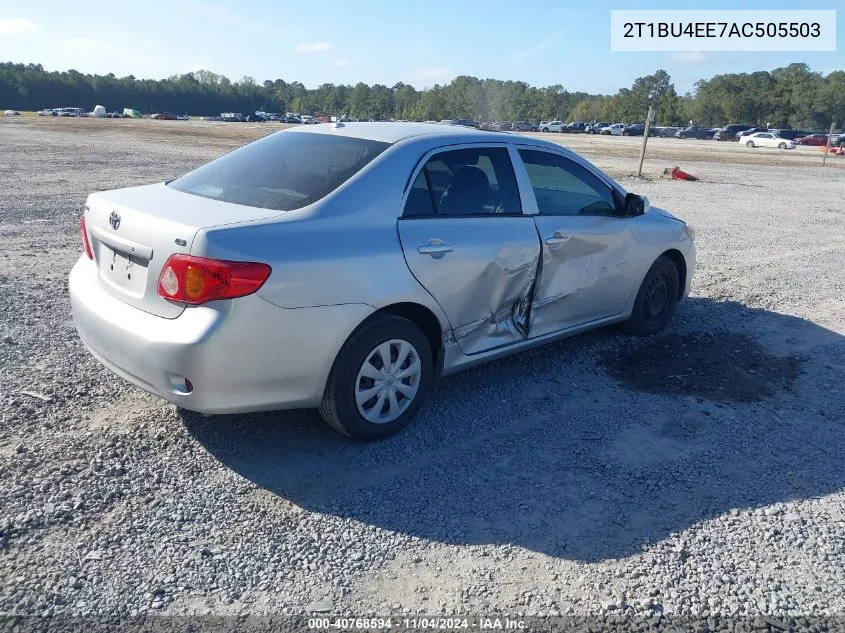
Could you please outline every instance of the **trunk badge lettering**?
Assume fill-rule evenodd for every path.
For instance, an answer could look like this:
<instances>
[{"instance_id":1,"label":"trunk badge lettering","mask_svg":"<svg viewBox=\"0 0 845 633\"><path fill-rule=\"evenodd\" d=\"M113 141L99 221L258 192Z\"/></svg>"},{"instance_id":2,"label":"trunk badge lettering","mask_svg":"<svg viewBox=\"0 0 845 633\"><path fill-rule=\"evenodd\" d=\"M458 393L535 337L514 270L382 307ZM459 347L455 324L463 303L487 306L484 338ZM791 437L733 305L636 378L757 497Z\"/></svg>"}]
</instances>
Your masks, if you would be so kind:
<instances>
[{"instance_id":1,"label":"trunk badge lettering","mask_svg":"<svg viewBox=\"0 0 845 633\"><path fill-rule=\"evenodd\" d=\"M175 241L175 243L179 246L186 246L186 240L180 238L176 238Z\"/></svg>"},{"instance_id":2,"label":"trunk badge lettering","mask_svg":"<svg viewBox=\"0 0 845 633\"><path fill-rule=\"evenodd\" d=\"M109 222L113 230L117 230L120 226L121 218L117 211L112 211L109 217Z\"/></svg>"}]
</instances>

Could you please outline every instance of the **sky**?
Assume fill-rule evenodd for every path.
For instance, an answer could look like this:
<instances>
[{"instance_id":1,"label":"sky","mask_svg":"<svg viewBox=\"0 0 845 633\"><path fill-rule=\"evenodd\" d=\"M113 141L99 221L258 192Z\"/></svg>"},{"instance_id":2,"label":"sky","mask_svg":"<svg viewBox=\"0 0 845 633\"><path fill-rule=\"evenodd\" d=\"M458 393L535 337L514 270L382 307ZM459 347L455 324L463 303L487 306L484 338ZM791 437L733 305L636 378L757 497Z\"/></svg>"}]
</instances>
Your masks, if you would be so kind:
<instances>
[{"instance_id":1,"label":"sky","mask_svg":"<svg viewBox=\"0 0 845 633\"><path fill-rule=\"evenodd\" d=\"M235 80L248 75L260 83L270 78L301 82L310 88L326 83L379 83L390 86L400 81L421 88L446 83L458 75L523 81L536 86L560 84L570 91L610 94L661 67L669 73L680 95L692 90L696 81L721 73L766 70L801 61L824 73L845 69L845 5L842 0L814 2L804 8L837 10L837 52L772 53L703 52L610 52L610 12L612 8L641 9L794 9L801 5L793 1L701 2L680 3L647 1L637 3L567 2L560 0L429 0L422 2L363 0L359 2L252 0L248 2L219 2L215 0L154 0L106 2L89 2L0 0L0 61L40 63L48 70L65 70L155 79L206 68Z\"/></svg>"}]
</instances>

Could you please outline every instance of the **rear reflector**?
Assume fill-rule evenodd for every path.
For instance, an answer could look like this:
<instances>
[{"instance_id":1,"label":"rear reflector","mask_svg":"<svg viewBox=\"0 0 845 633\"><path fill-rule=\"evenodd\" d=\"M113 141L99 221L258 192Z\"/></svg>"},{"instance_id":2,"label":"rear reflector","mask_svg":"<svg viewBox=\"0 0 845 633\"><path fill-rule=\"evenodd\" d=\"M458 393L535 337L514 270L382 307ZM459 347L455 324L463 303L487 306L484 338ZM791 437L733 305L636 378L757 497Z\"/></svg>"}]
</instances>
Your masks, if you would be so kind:
<instances>
[{"instance_id":1,"label":"rear reflector","mask_svg":"<svg viewBox=\"0 0 845 633\"><path fill-rule=\"evenodd\" d=\"M94 259L93 254L87 232L85 216L83 215L81 216L80 225L81 233L84 251L87 257L92 260Z\"/></svg>"},{"instance_id":2,"label":"rear reflector","mask_svg":"<svg viewBox=\"0 0 845 633\"><path fill-rule=\"evenodd\" d=\"M159 295L167 299L192 304L201 304L212 300L229 299L245 296L256 292L268 278L271 272L271 266L261 263L218 260L180 254L174 254L166 261L159 278L158 289Z\"/></svg>"}]
</instances>

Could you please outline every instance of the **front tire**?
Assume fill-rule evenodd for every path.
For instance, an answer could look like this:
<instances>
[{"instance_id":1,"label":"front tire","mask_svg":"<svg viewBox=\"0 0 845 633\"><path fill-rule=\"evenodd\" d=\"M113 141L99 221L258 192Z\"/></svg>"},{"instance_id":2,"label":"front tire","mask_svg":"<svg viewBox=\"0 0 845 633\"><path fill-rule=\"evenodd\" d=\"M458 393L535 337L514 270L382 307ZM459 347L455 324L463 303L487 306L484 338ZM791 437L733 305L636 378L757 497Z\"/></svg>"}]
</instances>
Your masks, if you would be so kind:
<instances>
[{"instance_id":1,"label":"front tire","mask_svg":"<svg viewBox=\"0 0 845 633\"><path fill-rule=\"evenodd\" d=\"M673 314L678 300L680 284L678 270L674 262L668 256L661 256L654 263L644 278L636 297L631 316L624 324L624 329L630 333L640 336L645 336L655 334L663 330Z\"/></svg>"},{"instance_id":2,"label":"front tire","mask_svg":"<svg viewBox=\"0 0 845 633\"><path fill-rule=\"evenodd\" d=\"M749 140L746 144L746 147L750 148L754 148L755 146L753 141Z\"/></svg>"},{"instance_id":3,"label":"front tire","mask_svg":"<svg viewBox=\"0 0 845 633\"><path fill-rule=\"evenodd\" d=\"M782 150L787 148L787 147L786 143L782 143L784 142L778 144L778 148Z\"/></svg>"},{"instance_id":4,"label":"front tire","mask_svg":"<svg viewBox=\"0 0 845 633\"><path fill-rule=\"evenodd\" d=\"M545 128L542 128L541 132L546 133L550 132L548 127L543 127Z\"/></svg>"},{"instance_id":5,"label":"front tire","mask_svg":"<svg viewBox=\"0 0 845 633\"><path fill-rule=\"evenodd\" d=\"M328 379L319 411L326 422L340 433L359 440L370 441L388 437L398 432L408 424L423 403L433 380L434 368L431 347L424 333L412 321L393 315L381 315L367 322L351 335L339 352Z\"/></svg>"}]
</instances>

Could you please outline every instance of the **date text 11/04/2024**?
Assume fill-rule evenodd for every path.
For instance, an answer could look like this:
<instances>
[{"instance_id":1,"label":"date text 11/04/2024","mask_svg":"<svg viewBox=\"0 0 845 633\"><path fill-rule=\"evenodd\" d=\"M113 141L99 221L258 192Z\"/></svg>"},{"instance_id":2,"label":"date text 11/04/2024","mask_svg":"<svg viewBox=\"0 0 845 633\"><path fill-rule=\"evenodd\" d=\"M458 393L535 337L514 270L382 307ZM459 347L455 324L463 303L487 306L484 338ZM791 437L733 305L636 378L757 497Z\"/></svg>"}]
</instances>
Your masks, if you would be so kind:
<instances>
[{"instance_id":1,"label":"date text 11/04/2024","mask_svg":"<svg viewBox=\"0 0 845 633\"><path fill-rule=\"evenodd\" d=\"M821 27L820 23L792 22L769 23L761 22L754 23L708 22L625 22L624 27L624 38L678 38L686 36L692 38L805 38L810 37L817 38L821 36Z\"/></svg>"},{"instance_id":2,"label":"date text 11/04/2024","mask_svg":"<svg viewBox=\"0 0 845 633\"><path fill-rule=\"evenodd\" d=\"M453 630L467 631L488 630L523 630L527 627L524 621L507 617L481 617L477 618L451 617L411 617L407 616L399 618L343 618L317 617L308 619L308 628L316 630Z\"/></svg>"}]
</instances>

